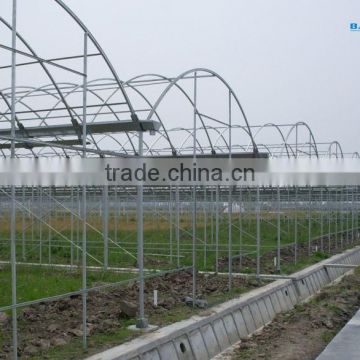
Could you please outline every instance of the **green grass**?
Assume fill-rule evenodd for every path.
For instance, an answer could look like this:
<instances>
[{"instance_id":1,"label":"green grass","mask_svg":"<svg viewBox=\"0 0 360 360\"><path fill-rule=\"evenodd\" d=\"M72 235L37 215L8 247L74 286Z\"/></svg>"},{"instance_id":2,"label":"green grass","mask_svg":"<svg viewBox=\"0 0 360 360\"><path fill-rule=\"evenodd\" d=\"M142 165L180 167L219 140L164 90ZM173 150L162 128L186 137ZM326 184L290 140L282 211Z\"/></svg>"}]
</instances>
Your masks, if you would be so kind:
<instances>
[{"instance_id":1,"label":"green grass","mask_svg":"<svg viewBox=\"0 0 360 360\"><path fill-rule=\"evenodd\" d=\"M329 257L329 254L318 251L319 252L315 252L309 256L300 258L296 263L284 263L281 267L282 273L286 274L290 274L294 272L298 271L308 266L312 265Z\"/></svg>"},{"instance_id":2,"label":"green grass","mask_svg":"<svg viewBox=\"0 0 360 360\"><path fill-rule=\"evenodd\" d=\"M52 227L56 229L58 233L37 222L32 224L28 218L26 223L25 242L25 261L32 262L53 263L70 263L72 258L73 263L80 264L82 255L81 250L76 247L76 243L81 247L82 233L77 230L76 221L71 232L70 216L60 217L55 214L50 222ZM153 267L165 269L172 268L176 263L176 254L177 248L175 226L172 226L172 236L170 232L169 213L161 213L159 217L146 213L144 220L144 249L148 268ZM123 216L115 225L113 214L110 214L109 229L109 238L113 240L109 242L109 266L136 266L135 258L128 255L125 250L136 256L136 219L134 215L130 215L127 219ZM214 270L215 258L215 218L208 214L205 225L203 213L199 211L197 216L196 243L198 268L202 270ZM240 234L240 215L234 215L232 219L232 251L234 255L239 254L240 248L244 254L256 251L256 222L253 212L241 216L242 232ZM276 214L263 211L260 225L261 241L261 254L275 248L277 241ZM182 215L180 221L180 264L184 266L191 265L192 228L190 215ZM101 266L104 256L103 238L101 234L89 227L87 233L88 265ZM294 242L295 227L294 214L290 213L286 217L282 214L281 225L281 245L285 246ZM4 216L0 224L0 260L9 260L10 256L9 227L9 220ZM228 231L228 214L221 214L219 226L219 257L226 257L228 253L229 236ZM299 212L297 214L297 234L299 243L308 241L309 225L306 212ZM17 244L16 249L18 262L22 260L22 228L21 217L19 213L17 229ZM314 238L320 235L320 213L312 212L311 237ZM101 217L97 214L89 216L89 221L99 232L102 228ZM330 230L332 232L345 228L346 220L342 218L342 224L338 213L337 218L337 226L332 220ZM323 233L329 232L327 219L324 219ZM75 246L70 246L69 239L73 239ZM95 261L92 257L96 258L100 262Z\"/></svg>"},{"instance_id":3,"label":"green grass","mask_svg":"<svg viewBox=\"0 0 360 360\"><path fill-rule=\"evenodd\" d=\"M59 270L54 268L19 266L17 266L17 302L19 303L44 298L62 294L79 290L81 287L81 273L78 271ZM88 272L88 287L92 286L97 283L111 283L134 278L137 274L124 273L102 272ZM0 273L0 307L11 304L11 276L10 267L6 266Z\"/></svg>"},{"instance_id":4,"label":"green grass","mask_svg":"<svg viewBox=\"0 0 360 360\"><path fill-rule=\"evenodd\" d=\"M81 289L81 273L77 271L58 270L53 268L17 266L17 302L29 301L75 291ZM51 247L49 247L49 231L43 224L41 230L38 223L33 226L27 222L26 239L26 262L39 262L41 256L43 264L49 262L69 264L72 257L74 264L80 264L82 253L74 247L71 252L70 244L52 230L50 234ZM171 263L169 257L148 255L154 253L165 255L176 254L175 227L173 229L171 244L169 223L164 219L169 215L164 213L160 219L147 214L144 223L144 239L147 268L167 269L176 267L175 255ZM204 217L199 213L197 217L197 265L200 270L214 270L215 260L215 234L211 239L211 217L207 217L207 225L204 226ZM233 216L232 243L232 252L235 256L240 250L240 244L245 253L255 250L256 221L253 214L248 214L242 221L242 236L239 230L239 215ZM89 353L109 347L119 344L136 336L127 330L127 326L135 321L124 322L120 329L111 333L94 334L89 337ZM123 220L118 223L117 236L120 246L136 255L136 219L131 215L127 221ZM275 249L277 240L276 216L264 213L261 223L261 254ZM182 216L180 223L180 242L181 266L192 265L191 257L192 231L190 217ZM42 359L47 357L53 359L77 359L83 356L81 340L75 338L70 344L60 347L53 347L46 353L32 359ZM201 310L182 305L154 318L150 317L150 321L159 325L164 325L185 319ZM132 278L137 275L127 273L95 272L88 271L88 286L90 287L97 283L112 283ZM328 254L316 251L309 257L299 258L297 263L281 262L282 273L292 273L326 258ZM7 266L0 271L0 307L11 304L11 269ZM109 266L135 266L135 260L129 256L119 247L109 242ZM89 254L102 262L103 256L103 239L96 231L88 229L87 237ZM228 216L224 214L220 218L219 235L219 258L228 257ZM0 225L0 260L9 260L10 246L4 239L9 239L9 227L4 216ZM64 236L81 244L81 232L77 235L76 228L71 235L69 217L61 221L55 218L52 225ZM295 230L294 220L282 217L281 226L281 245L293 243ZM308 241L308 222L305 212L299 212L297 226L299 243ZM214 305L235 297L249 289L240 288L224 294L220 294L208 298L209 304ZM314 212L310 235L314 238L320 235L319 214ZM18 224L16 252L18 261L22 261L22 239L21 224ZM101 230L101 220L98 215L88 219L97 229ZM111 221L109 227L109 237L115 239L114 221ZM87 264L99 266L89 255ZM242 272L255 272L252 268L243 268ZM207 247L205 252L205 231L207 235ZM327 222L324 222L324 231L328 231ZM335 224L331 223L331 231L335 231ZM341 226L338 220L337 229L340 230ZM40 245L40 229L42 241Z\"/></svg>"}]
</instances>

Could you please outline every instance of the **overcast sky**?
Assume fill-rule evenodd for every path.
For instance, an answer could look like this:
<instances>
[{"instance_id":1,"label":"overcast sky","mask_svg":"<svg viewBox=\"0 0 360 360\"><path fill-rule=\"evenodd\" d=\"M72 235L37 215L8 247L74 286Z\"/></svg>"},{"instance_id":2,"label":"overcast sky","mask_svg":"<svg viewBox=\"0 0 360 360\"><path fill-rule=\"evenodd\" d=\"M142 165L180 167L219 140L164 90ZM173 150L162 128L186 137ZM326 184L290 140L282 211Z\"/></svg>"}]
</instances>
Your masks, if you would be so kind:
<instances>
[{"instance_id":1,"label":"overcast sky","mask_svg":"<svg viewBox=\"0 0 360 360\"><path fill-rule=\"evenodd\" d=\"M175 76L189 68L204 67L215 70L229 82L239 97L251 124L263 124L269 122L284 123L307 122L313 130L318 141L339 140L346 151L359 151L360 120L360 32L349 32L349 22L360 22L360 0L195 0L65 0L91 30L109 56L121 79L125 80L138 74L147 73L159 73L169 76ZM19 29L27 27L27 37L34 41L41 36L42 55L48 50L58 50L57 56L72 38L70 22L61 15L55 5L47 6L53 0L19 0ZM48 29L54 23L61 24L64 41L54 41ZM0 0L0 14L9 20L9 10L10 0Z\"/></svg>"}]
</instances>

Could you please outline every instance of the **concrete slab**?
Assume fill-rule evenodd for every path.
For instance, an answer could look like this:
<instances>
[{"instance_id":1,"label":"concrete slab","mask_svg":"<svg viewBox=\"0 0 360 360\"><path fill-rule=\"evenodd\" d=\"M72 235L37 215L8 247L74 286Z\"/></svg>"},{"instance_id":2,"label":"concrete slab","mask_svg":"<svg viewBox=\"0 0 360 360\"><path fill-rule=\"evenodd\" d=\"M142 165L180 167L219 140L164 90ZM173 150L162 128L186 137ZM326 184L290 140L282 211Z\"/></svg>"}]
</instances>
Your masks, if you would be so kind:
<instances>
[{"instance_id":1,"label":"concrete slab","mask_svg":"<svg viewBox=\"0 0 360 360\"><path fill-rule=\"evenodd\" d=\"M194 356L188 339L186 335L179 337L174 340L174 344L179 360L191 360L195 357Z\"/></svg>"},{"instance_id":2,"label":"concrete slab","mask_svg":"<svg viewBox=\"0 0 360 360\"><path fill-rule=\"evenodd\" d=\"M204 325L201 329L203 336L204 341L210 358L214 357L216 355L221 352L221 349L219 345L212 327L210 324Z\"/></svg>"},{"instance_id":3,"label":"concrete slab","mask_svg":"<svg viewBox=\"0 0 360 360\"><path fill-rule=\"evenodd\" d=\"M303 278L298 281L297 280L298 288L301 294L301 298L304 299L311 295L311 293L308 285L307 282L306 278Z\"/></svg>"},{"instance_id":4,"label":"concrete slab","mask_svg":"<svg viewBox=\"0 0 360 360\"><path fill-rule=\"evenodd\" d=\"M191 345L192 351L194 355L194 359L199 360L207 360L208 358L208 354L207 352L205 343L201 333L200 330L193 330L189 335L189 340Z\"/></svg>"},{"instance_id":5,"label":"concrete slab","mask_svg":"<svg viewBox=\"0 0 360 360\"><path fill-rule=\"evenodd\" d=\"M287 305L287 310L291 309L293 304L291 300L289 292L288 287L284 287L283 289L282 287L282 291L284 298L284 299Z\"/></svg>"},{"instance_id":6,"label":"concrete slab","mask_svg":"<svg viewBox=\"0 0 360 360\"><path fill-rule=\"evenodd\" d=\"M299 302L296 292L295 287L292 283L289 287L288 285L288 290L290 298L293 304L294 305L295 305Z\"/></svg>"},{"instance_id":7,"label":"concrete slab","mask_svg":"<svg viewBox=\"0 0 360 360\"><path fill-rule=\"evenodd\" d=\"M249 333L248 329L247 329L245 321L242 314L240 310L238 310L233 313L234 321L241 339L245 339L248 337Z\"/></svg>"},{"instance_id":8,"label":"concrete slab","mask_svg":"<svg viewBox=\"0 0 360 360\"><path fill-rule=\"evenodd\" d=\"M238 332L233 318L231 314L224 316L223 319L224 324L230 343L233 344L239 341L240 339L239 333Z\"/></svg>"},{"instance_id":9,"label":"concrete slab","mask_svg":"<svg viewBox=\"0 0 360 360\"><path fill-rule=\"evenodd\" d=\"M254 320L256 328L257 329L261 328L265 323L261 315L257 302L254 302L249 305L250 311Z\"/></svg>"},{"instance_id":10,"label":"concrete slab","mask_svg":"<svg viewBox=\"0 0 360 360\"><path fill-rule=\"evenodd\" d=\"M312 276L311 275L306 278L306 282L309 290L310 295L313 295L316 291L316 287L312 279Z\"/></svg>"},{"instance_id":11,"label":"concrete slab","mask_svg":"<svg viewBox=\"0 0 360 360\"><path fill-rule=\"evenodd\" d=\"M332 282L333 281L335 280L337 276L336 269L332 268L327 268L327 271Z\"/></svg>"},{"instance_id":12,"label":"concrete slab","mask_svg":"<svg viewBox=\"0 0 360 360\"><path fill-rule=\"evenodd\" d=\"M142 356L142 360L161 360L160 356L157 350L158 349L155 349L146 353Z\"/></svg>"},{"instance_id":13,"label":"concrete slab","mask_svg":"<svg viewBox=\"0 0 360 360\"><path fill-rule=\"evenodd\" d=\"M314 277L317 285L318 286L318 290L321 289L322 286L321 281L319 276L319 272L321 271L316 271L318 272L314 273Z\"/></svg>"},{"instance_id":14,"label":"concrete slab","mask_svg":"<svg viewBox=\"0 0 360 360\"><path fill-rule=\"evenodd\" d=\"M223 323L222 319L218 319L213 322L213 328L220 347L222 352L224 350L231 345L225 328Z\"/></svg>"},{"instance_id":15,"label":"concrete slab","mask_svg":"<svg viewBox=\"0 0 360 360\"><path fill-rule=\"evenodd\" d=\"M276 291L275 295L276 295L279 302L281 308L281 312L287 311L288 309L288 308L284 295L281 290L277 290L279 291Z\"/></svg>"},{"instance_id":16,"label":"concrete slab","mask_svg":"<svg viewBox=\"0 0 360 360\"><path fill-rule=\"evenodd\" d=\"M266 296L264 299L267 311L269 315L271 321L274 317L275 317L276 313L273 306L271 301L270 296Z\"/></svg>"},{"instance_id":17,"label":"concrete slab","mask_svg":"<svg viewBox=\"0 0 360 360\"><path fill-rule=\"evenodd\" d=\"M259 310L261 314L263 321L264 324L266 324L270 322L271 320L271 318L269 314L268 313L264 299L260 299L256 302L258 303Z\"/></svg>"},{"instance_id":18,"label":"concrete slab","mask_svg":"<svg viewBox=\"0 0 360 360\"><path fill-rule=\"evenodd\" d=\"M170 342L164 344L160 346L159 347L160 358L163 359L171 359L178 360L177 352L173 343L173 342L170 341Z\"/></svg>"},{"instance_id":19,"label":"concrete slab","mask_svg":"<svg viewBox=\"0 0 360 360\"><path fill-rule=\"evenodd\" d=\"M360 348L359 344L360 342L360 309L355 315L335 337L328 345L325 349L317 358L317 360L337 360L341 359L352 360L356 360L360 359Z\"/></svg>"},{"instance_id":20,"label":"concrete slab","mask_svg":"<svg viewBox=\"0 0 360 360\"><path fill-rule=\"evenodd\" d=\"M250 334L254 332L257 328L256 327L255 322L249 308L249 306L246 306L241 309L241 311L243 316L247 329Z\"/></svg>"},{"instance_id":21,"label":"concrete slab","mask_svg":"<svg viewBox=\"0 0 360 360\"><path fill-rule=\"evenodd\" d=\"M322 269L322 270L318 272L318 276L321 286L322 287L328 283L329 279L328 279L326 274L325 269Z\"/></svg>"},{"instance_id":22,"label":"concrete slab","mask_svg":"<svg viewBox=\"0 0 360 360\"><path fill-rule=\"evenodd\" d=\"M312 282L314 285L316 291L318 291L321 287L321 286L318 280L316 272L312 274L311 278Z\"/></svg>"},{"instance_id":23,"label":"concrete slab","mask_svg":"<svg viewBox=\"0 0 360 360\"><path fill-rule=\"evenodd\" d=\"M279 302L278 298L275 293L271 293L273 294L270 294L270 299L276 314L281 312L282 310L282 309Z\"/></svg>"}]
</instances>

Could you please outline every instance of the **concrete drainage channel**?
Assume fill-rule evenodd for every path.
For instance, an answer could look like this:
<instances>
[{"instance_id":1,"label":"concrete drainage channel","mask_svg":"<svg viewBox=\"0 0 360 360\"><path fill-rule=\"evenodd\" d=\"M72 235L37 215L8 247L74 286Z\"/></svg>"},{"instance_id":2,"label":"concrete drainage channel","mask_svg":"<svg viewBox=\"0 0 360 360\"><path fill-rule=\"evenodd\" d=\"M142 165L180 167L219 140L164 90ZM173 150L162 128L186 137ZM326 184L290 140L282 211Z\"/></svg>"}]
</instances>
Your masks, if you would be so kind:
<instances>
[{"instance_id":1,"label":"concrete drainage channel","mask_svg":"<svg viewBox=\"0 0 360 360\"><path fill-rule=\"evenodd\" d=\"M240 340L247 337L271 321L278 313L290 310L297 304L309 298L326 285L331 283L356 265L360 265L360 246L334 256L293 274L290 278L277 280L258 289L253 290L235 299L229 301L208 310L211 314L204 317L197 315L185 320L162 328L154 332L146 334L134 340L90 357L86 360L188 360L192 359L201 360L210 359Z\"/></svg>"}]
</instances>

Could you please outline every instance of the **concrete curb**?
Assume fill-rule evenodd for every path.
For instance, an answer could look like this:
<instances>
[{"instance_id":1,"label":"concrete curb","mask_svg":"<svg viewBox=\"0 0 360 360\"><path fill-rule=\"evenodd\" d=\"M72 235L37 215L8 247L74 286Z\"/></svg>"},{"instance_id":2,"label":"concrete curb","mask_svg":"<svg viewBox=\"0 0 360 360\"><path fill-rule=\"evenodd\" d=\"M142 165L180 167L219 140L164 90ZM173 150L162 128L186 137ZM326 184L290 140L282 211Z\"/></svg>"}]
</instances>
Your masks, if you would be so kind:
<instances>
[{"instance_id":1,"label":"concrete curb","mask_svg":"<svg viewBox=\"0 0 360 360\"><path fill-rule=\"evenodd\" d=\"M345 358L348 360L358 360L360 357L360 349L359 345L360 339L360 309L357 312L349 322L345 326L334 338L327 346L322 353L318 356L316 360L335 360Z\"/></svg>"},{"instance_id":2,"label":"concrete curb","mask_svg":"<svg viewBox=\"0 0 360 360\"><path fill-rule=\"evenodd\" d=\"M290 310L297 304L312 296L322 288L349 271L348 268L332 267L326 267L327 264L353 264L360 265L360 246L334 256L293 274L292 279L281 279L249 292L238 298L233 299L209 309L212 313L206 317L194 316L186 320L175 323L116 347L90 357L86 360L188 360L192 359L201 360L208 360L240 340L250 335L272 321L276 314Z\"/></svg>"}]
</instances>

